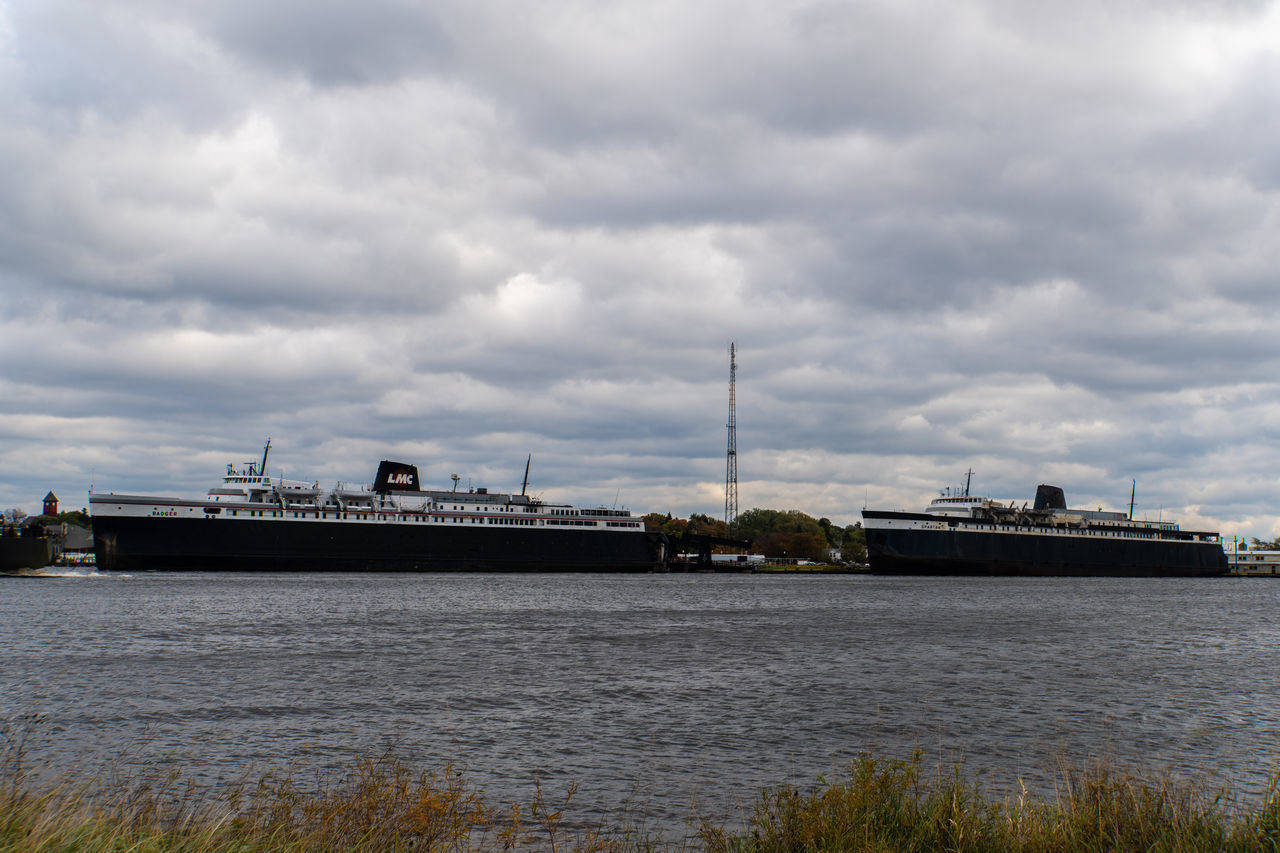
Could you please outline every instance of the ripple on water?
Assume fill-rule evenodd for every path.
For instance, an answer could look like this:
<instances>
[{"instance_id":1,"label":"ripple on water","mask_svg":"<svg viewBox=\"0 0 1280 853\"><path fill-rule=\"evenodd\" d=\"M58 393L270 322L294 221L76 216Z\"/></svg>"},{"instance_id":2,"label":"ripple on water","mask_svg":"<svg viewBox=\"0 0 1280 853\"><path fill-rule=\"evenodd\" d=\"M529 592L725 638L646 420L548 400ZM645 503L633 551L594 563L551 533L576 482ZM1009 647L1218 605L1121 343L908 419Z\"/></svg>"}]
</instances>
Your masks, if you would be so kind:
<instances>
[{"instance_id":1,"label":"ripple on water","mask_svg":"<svg viewBox=\"0 0 1280 853\"><path fill-rule=\"evenodd\" d=\"M283 767L307 774L340 769L354 753L392 750L427 767L454 762L494 799L526 799L536 777L551 785L581 784L583 803L640 803L656 818L684 818L695 800L706 815L726 815L765 785L830 777L863 750L904 757L919 747L942 762L960 759L988 784L1013 788L1019 780L1047 789L1058 766L1100 756L1183 772L1224 775L1242 791L1258 791L1279 757L1280 673L1266 653L1280 636L1273 620L1280 584L1207 580L689 576L576 576L137 574L9 585L0 607L0 715L44 714L40 758L61 767L185 760L198 778L226 779Z\"/></svg>"}]
</instances>

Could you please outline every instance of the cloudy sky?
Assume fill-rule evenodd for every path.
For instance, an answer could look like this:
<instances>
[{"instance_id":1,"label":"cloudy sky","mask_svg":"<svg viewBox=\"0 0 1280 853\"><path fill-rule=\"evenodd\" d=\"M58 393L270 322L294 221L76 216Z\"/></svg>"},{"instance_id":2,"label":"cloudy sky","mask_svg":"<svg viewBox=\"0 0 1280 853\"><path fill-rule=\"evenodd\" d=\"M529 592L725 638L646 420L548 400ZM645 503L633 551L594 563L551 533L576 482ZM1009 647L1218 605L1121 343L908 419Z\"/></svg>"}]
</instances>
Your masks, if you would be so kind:
<instances>
[{"instance_id":1,"label":"cloudy sky","mask_svg":"<svg viewBox=\"0 0 1280 853\"><path fill-rule=\"evenodd\" d=\"M310 480L369 482L380 458L418 462L426 482L517 489L530 453L532 489L549 500L723 515L729 342L737 341L740 507L792 508L852 524L862 506L915 508L973 468L975 492L1027 500L1039 481L1063 485L1072 504L1124 508L1136 479L1138 514L1268 539L1280 529L1280 7L1258 2L865 2L422 0L0 0L0 506L35 510L49 488L77 508L88 490L198 494L273 437L272 472Z\"/></svg>"}]
</instances>

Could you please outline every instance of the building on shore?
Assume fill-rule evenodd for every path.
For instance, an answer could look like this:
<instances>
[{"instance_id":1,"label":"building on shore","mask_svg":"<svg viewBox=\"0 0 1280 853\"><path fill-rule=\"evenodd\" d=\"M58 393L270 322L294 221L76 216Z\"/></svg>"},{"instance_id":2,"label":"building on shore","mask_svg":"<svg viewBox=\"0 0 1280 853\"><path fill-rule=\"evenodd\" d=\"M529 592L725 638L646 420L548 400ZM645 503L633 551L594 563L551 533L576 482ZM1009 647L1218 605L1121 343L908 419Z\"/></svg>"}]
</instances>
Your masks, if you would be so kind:
<instances>
[{"instance_id":1,"label":"building on shore","mask_svg":"<svg viewBox=\"0 0 1280 853\"><path fill-rule=\"evenodd\" d=\"M1242 542L1225 549L1229 570L1231 574L1273 576L1280 575L1280 550L1250 549Z\"/></svg>"}]
</instances>

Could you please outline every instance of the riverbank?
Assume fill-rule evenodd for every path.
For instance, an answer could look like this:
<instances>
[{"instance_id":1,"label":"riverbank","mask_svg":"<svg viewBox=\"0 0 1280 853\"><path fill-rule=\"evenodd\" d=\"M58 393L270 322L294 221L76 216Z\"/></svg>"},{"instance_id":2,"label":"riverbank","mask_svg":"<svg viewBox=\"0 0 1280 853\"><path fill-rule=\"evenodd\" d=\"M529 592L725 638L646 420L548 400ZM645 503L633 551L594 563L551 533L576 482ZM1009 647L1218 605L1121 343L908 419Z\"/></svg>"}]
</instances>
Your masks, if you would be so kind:
<instances>
[{"instance_id":1,"label":"riverbank","mask_svg":"<svg viewBox=\"0 0 1280 853\"><path fill-rule=\"evenodd\" d=\"M866 574L870 571L869 566L834 564L810 564L806 565L790 564L766 564L752 567L751 572L758 574Z\"/></svg>"},{"instance_id":2,"label":"riverbank","mask_svg":"<svg viewBox=\"0 0 1280 853\"><path fill-rule=\"evenodd\" d=\"M704 851L708 853L830 850L853 851L1093 851L1098 850L1271 851L1280 837L1280 805L1275 784L1254 801L1237 802L1228 793L1158 773L1145 775L1103 765L1060 772L1055 798L991 798L959 768L929 769L919 759L858 758L843 778L802 789L785 786L763 791L745 807L743 826L727 827L690 818L684 827L637 828L628 818L589 824L574 820L574 787L555 795L536 787L529 802L497 806L452 768L421 772L389 757L362 758L337 782L304 788L290 778L267 777L209 797L198 795L173 774L153 778L35 781L25 774L12 748L0 772L0 850L7 851L219 851L361 851L442 850L475 853L511 850L586 851Z\"/></svg>"}]
</instances>

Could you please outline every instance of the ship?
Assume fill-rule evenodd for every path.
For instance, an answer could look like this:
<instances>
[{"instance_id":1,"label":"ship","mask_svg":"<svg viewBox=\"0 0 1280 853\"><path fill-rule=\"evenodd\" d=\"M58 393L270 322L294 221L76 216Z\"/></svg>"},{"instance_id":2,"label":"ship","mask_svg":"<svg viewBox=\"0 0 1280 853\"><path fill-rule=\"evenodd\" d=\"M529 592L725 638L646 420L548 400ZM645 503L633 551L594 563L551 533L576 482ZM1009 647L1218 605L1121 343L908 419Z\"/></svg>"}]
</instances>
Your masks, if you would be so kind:
<instances>
[{"instance_id":1,"label":"ship","mask_svg":"<svg viewBox=\"0 0 1280 853\"><path fill-rule=\"evenodd\" d=\"M1032 508L970 495L967 483L963 490L945 491L922 512L862 510L871 573L926 575L1115 576L1214 576L1228 573L1227 559L1218 532L1181 530L1177 522L1136 520L1130 513L1067 508L1064 491L1058 486L1039 484Z\"/></svg>"},{"instance_id":2,"label":"ship","mask_svg":"<svg viewBox=\"0 0 1280 853\"><path fill-rule=\"evenodd\" d=\"M61 553L56 542L47 533L39 523L22 527L14 525L0 525L0 573L10 573L43 568L55 561Z\"/></svg>"},{"instance_id":3,"label":"ship","mask_svg":"<svg viewBox=\"0 0 1280 853\"><path fill-rule=\"evenodd\" d=\"M96 560L99 571L251 570L283 571L645 572L664 568L665 542L646 533L643 519L624 509L553 504L527 495L529 463L520 495L491 492L484 488L458 490L459 476L453 475L453 489L423 489L416 465L382 459L372 485L320 487L319 482L291 480L267 474L268 441L260 461L228 465L221 483L200 497L190 499L90 491L89 500Z\"/></svg>"}]
</instances>

